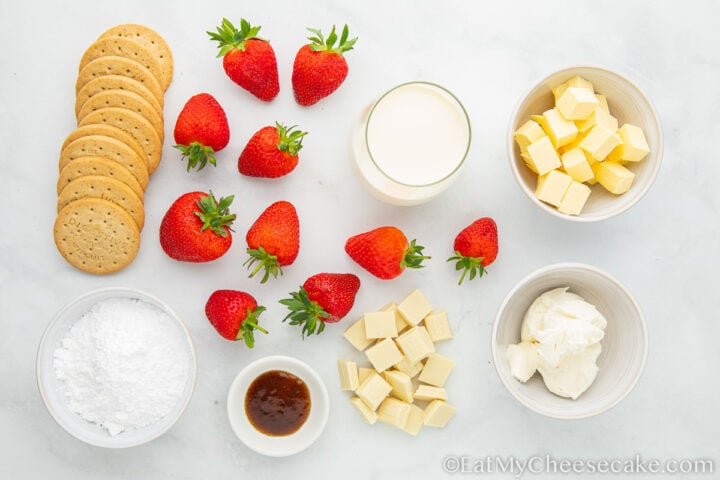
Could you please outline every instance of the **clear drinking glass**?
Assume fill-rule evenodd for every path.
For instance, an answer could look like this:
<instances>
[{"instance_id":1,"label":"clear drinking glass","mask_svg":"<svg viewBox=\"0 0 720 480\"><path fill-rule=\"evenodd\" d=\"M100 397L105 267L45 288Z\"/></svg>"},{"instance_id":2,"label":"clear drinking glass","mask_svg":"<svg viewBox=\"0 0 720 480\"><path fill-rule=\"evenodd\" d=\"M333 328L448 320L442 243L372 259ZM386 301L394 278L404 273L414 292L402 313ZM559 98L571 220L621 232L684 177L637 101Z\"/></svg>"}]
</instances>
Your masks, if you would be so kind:
<instances>
[{"instance_id":1,"label":"clear drinking glass","mask_svg":"<svg viewBox=\"0 0 720 480\"><path fill-rule=\"evenodd\" d=\"M380 200L397 205L417 205L431 200L449 187L455 180L467 156L471 140L471 129L469 117L461 102L448 90L436 84L420 81L415 81L396 86L385 93L364 111L353 128L351 148L356 172L367 189Z\"/></svg>"}]
</instances>

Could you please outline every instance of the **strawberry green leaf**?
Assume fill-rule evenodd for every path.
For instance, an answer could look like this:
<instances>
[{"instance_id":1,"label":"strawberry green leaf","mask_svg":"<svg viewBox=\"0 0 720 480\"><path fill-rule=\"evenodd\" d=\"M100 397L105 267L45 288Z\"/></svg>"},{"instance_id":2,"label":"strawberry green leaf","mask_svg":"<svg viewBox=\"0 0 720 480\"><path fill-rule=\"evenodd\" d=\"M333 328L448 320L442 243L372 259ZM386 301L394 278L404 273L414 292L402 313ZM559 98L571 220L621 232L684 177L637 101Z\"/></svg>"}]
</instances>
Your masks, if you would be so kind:
<instances>
[{"instance_id":1,"label":"strawberry green leaf","mask_svg":"<svg viewBox=\"0 0 720 480\"><path fill-rule=\"evenodd\" d=\"M264 41L268 40L257 36L262 26L257 26L253 27L246 19L241 18L239 31L227 18L223 18L221 25L217 28L217 32L206 31L206 33L210 36L211 40L219 42L218 47L220 49L217 56L221 57L227 54L229 51L237 49L241 51L245 51L245 44L246 40L255 39Z\"/></svg>"},{"instance_id":2,"label":"strawberry green leaf","mask_svg":"<svg viewBox=\"0 0 720 480\"><path fill-rule=\"evenodd\" d=\"M420 245L416 245L416 241L414 238L410 243L408 248L405 253L404 257L400 264L400 268L423 268L426 266L421 264L424 260L432 258L429 256L423 256L422 253L425 247Z\"/></svg>"},{"instance_id":3,"label":"strawberry green leaf","mask_svg":"<svg viewBox=\"0 0 720 480\"><path fill-rule=\"evenodd\" d=\"M461 285L468 273L470 274L469 279L471 281L478 276L482 277L487 271L482 264L484 257L473 257L463 256L458 250L454 251L456 255L447 259L448 262L456 262L455 271L464 270L457 285Z\"/></svg>"},{"instance_id":4,"label":"strawberry green leaf","mask_svg":"<svg viewBox=\"0 0 720 480\"><path fill-rule=\"evenodd\" d=\"M280 300L279 303L287 307L290 311L283 320L284 322L288 320L290 325L302 326L302 332L303 339L306 335L319 334L324 331L325 325L324 319L331 316L317 302L310 300L306 290L301 286L297 292L290 293L290 298Z\"/></svg>"},{"instance_id":5,"label":"strawberry green leaf","mask_svg":"<svg viewBox=\"0 0 720 480\"><path fill-rule=\"evenodd\" d=\"M247 251L249 257L243 264L243 266L247 266L248 269L252 268L255 263L259 263L249 275L249 279L253 277L261 270L264 269L264 274L261 283L265 284L271 275L275 278L277 278L278 274L283 275L283 271L277 259L277 256L269 253L261 246L257 249L248 248Z\"/></svg>"},{"instance_id":6,"label":"strawberry green leaf","mask_svg":"<svg viewBox=\"0 0 720 480\"><path fill-rule=\"evenodd\" d=\"M257 306L254 311L248 308L246 317L242 322L237 335L236 340L243 340L248 348L254 348L254 331L256 330L268 335L267 330L258 325L259 315L267 309L263 306Z\"/></svg>"},{"instance_id":7,"label":"strawberry green leaf","mask_svg":"<svg viewBox=\"0 0 720 480\"><path fill-rule=\"evenodd\" d=\"M216 166L216 160L214 156L214 151L212 147L203 145L199 142L195 141L186 146L187 145L175 145L174 147L182 152L181 160L188 159L187 171L198 166L197 171L201 170L209 163L214 166Z\"/></svg>"},{"instance_id":8,"label":"strawberry green leaf","mask_svg":"<svg viewBox=\"0 0 720 480\"><path fill-rule=\"evenodd\" d=\"M302 138L308 133L298 130L293 131L298 125L287 127L277 122L276 123L276 128L279 140L277 147L280 151L287 152L292 156L296 156L302 147Z\"/></svg>"},{"instance_id":9,"label":"strawberry green leaf","mask_svg":"<svg viewBox=\"0 0 720 480\"><path fill-rule=\"evenodd\" d=\"M222 237L227 236L233 222L236 218L236 214L230 214L228 208L234 199L233 195L226 197L221 197L220 202L217 202L211 190L208 195L196 201L196 204L199 210L193 213L201 219L202 223L201 232L209 228L218 235Z\"/></svg>"},{"instance_id":10,"label":"strawberry green leaf","mask_svg":"<svg viewBox=\"0 0 720 480\"><path fill-rule=\"evenodd\" d=\"M309 45L310 49L317 52L329 52L338 54L342 56L344 52L352 50L358 37L348 40L349 33L347 23L343 29L340 41L336 47L335 44L338 38L335 30L335 26L332 27L331 31L326 40L319 29L307 28L307 30L316 35L307 38L312 42Z\"/></svg>"}]
</instances>

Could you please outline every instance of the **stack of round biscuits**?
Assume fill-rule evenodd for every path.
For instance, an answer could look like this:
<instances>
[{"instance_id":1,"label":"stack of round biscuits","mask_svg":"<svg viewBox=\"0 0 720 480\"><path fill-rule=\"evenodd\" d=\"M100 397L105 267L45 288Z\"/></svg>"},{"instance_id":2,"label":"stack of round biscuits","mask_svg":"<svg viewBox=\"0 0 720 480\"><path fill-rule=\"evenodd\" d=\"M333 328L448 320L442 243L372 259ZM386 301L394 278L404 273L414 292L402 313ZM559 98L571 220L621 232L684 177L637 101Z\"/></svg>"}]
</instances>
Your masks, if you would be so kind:
<instances>
[{"instance_id":1,"label":"stack of round biscuits","mask_svg":"<svg viewBox=\"0 0 720 480\"><path fill-rule=\"evenodd\" d=\"M163 111L164 93L171 81L173 72L172 54L165 40L153 30L141 25L123 24L107 30L85 52L80 62L76 90L75 112L78 128L70 134L62 145L59 166L57 218L54 227L55 242L60 253L71 265L86 272L100 274L115 272L130 264L137 254L144 221L144 194L150 175L156 170L161 158L164 135Z\"/></svg>"}]
</instances>

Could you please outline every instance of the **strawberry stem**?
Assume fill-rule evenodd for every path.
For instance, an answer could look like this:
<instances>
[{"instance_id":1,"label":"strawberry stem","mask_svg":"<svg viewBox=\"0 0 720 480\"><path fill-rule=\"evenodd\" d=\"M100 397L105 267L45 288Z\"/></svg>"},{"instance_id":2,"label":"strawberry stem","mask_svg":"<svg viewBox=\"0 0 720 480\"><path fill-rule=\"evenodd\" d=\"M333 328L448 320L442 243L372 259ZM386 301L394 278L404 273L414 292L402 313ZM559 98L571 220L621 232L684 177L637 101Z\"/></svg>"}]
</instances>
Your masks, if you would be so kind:
<instances>
[{"instance_id":1,"label":"strawberry stem","mask_svg":"<svg viewBox=\"0 0 720 480\"><path fill-rule=\"evenodd\" d=\"M290 320L289 324L292 325L302 326L302 336L315 334L319 334L323 332L325 327L325 318L332 316L322 308L317 302L310 300L306 290L301 285L298 291L290 293L291 298L283 299L278 302L286 306L290 311L282 321Z\"/></svg>"},{"instance_id":2,"label":"strawberry stem","mask_svg":"<svg viewBox=\"0 0 720 480\"><path fill-rule=\"evenodd\" d=\"M245 44L246 40L255 39L264 41L268 40L257 36L261 26L253 27L246 19L241 18L239 31L227 18L223 18L221 25L217 27L217 32L206 31L212 40L219 42L218 46L219 50L217 57L221 57L225 55L230 51L236 49L245 51Z\"/></svg>"},{"instance_id":3,"label":"strawberry stem","mask_svg":"<svg viewBox=\"0 0 720 480\"><path fill-rule=\"evenodd\" d=\"M299 130L292 131L298 126L296 125L287 127L276 121L276 130L280 139L276 147L281 151L289 153L292 157L296 156L302 147L302 137L308 134Z\"/></svg>"},{"instance_id":4,"label":"strawberry stem","mask_svg":"<svg viewBox=\"0 0 720 480\"><path fill-rule=\"evenodd\" d=\"M326 40L319 29L308 28L306 29L315 35L307 38L312 42L309 45L310 49L317 52L328 52L338 54L342 56L344 52L352 50L358 37L348 40L349 33L347 24L345 24L338 45L334 46L335 42L338 40L334 24L329 35Z\"/></svg>"},{"instance_id":5,"label":"strawberry stem","mask_svg":"<svg viewBox=\"0 0 720 480\"><path fill-rule=\"evenodd\" d=\"M186 146L178 144L178 145L173 146L182 152L181 161L188 158L187 169L188 173L192 167L193 168L199 165L197 171L201 170L209 163L214 166L216 166L216 160L214 156L214 151L212 147L203 145L199 142L195 141Z\"/></svg>"},{"instance_id":6,"label":"strawberry stem","mask_svg":"<svg viewBox=\"0 0 720 480\"><path fill-rule=\"evenodd\" d=\"M425 247L420 245L416 245L416 241L414 238L410 243L408 248L405 253L404 257L400 264L400 268L423 268L426 266L421 264L424 260L432 258L429 256L423 256L422 253Z\"/></svg>"},{"instance_id":7,"label":"strawberry stem","mask_svg":"<svg viewBox=\"0 0 720 480\"><path fill-rule=\"evenodd\" d=\"M469 280L471 281L477 277L482 277L487 271L482 264L484 257L470 257L462 255L459 251L455 251L456 256L451 257L446 260L449 262L456 261L455 270L463 270L463 272L457 285L461 285L467 274L470 273Z\"/></svg>"},{"instance_id":8,"label":"strawberry stem","mask_svg":"<svg viewBox=\"0 0 720 480\"><path fill-rule=\"evenodd\" d=\"M253 311L248 307L246 317L241 324L236 337L236 340L243 340L248 348L254 348L254 331L256 330L268 335L267 330L259 326L259 315L267 309L263 306L257 306Z\"/></svg>"},{"instance_id":9,"label":"strawberry stem","mask_svg":"<svg viewBox=\"0 0 720 480\"><path fill-rule=\"evenodd\" d=\"M249 275L249 278L253 278L261 269L264 269L264 275L261 281L262 284L266 283L271 274L275 278L277 278L278 274L283 275L283 271L277 259L277 256L269 253L261 246L256 249L248 248L247 251L249 258L242 264L249 269L257 262L258 264Z\"/></svg>"},{"instance_id":10,"label":"strawberry stem","mask_svg":"<svg viewBox=\"0 0 720 480\"><path fill-rule=\"evenodd\" d=\"M200 232L209 228L218 235L222 237L227 237L229 229L232 231L231 226L237 215L229 213L229 207L234 199L234 194L227 197L221 197L219 203L215 198L211 190L208 195L196 201L199 210L193 213L200 218L203 223Z\"/></svg>"}]
</instances>

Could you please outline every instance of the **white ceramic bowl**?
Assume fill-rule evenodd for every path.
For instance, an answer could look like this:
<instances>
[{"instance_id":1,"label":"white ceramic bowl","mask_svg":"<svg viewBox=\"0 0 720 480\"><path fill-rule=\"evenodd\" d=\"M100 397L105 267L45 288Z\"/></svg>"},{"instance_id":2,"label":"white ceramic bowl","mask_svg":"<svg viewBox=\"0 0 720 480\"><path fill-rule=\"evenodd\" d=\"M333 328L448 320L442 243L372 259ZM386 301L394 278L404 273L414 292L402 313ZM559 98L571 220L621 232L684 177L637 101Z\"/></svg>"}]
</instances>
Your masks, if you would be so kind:
<instances>
[{"instance_id":1,"label":"white ceramic bowl","mask_svg":"<svg viewBox=\"0 0 720 480\"><path fill-rule=\"evenodd\" d=\"M36 369L39 389L44 402L49 412L58 424L69 433L80 440L92 445L109 448L122 448L136 446L150 441L160 436L174 425L185 409L193 393L196 377L196 357L191 338L184 324L169 306L154 296L135 289L119 287L112 287L91 291L77 298L57 312L46 329L39 346ZM54 353L67 333L77 320L96 303L110 298L133 298L155 305L169 315L175 322L184 339L188 354L188 377L181 399L170 413L155 423L140 429L130 429L113 436L97 424L85 420L69 409L63 382L57 379L53 363Z\"/></svg>"},{"instance_id":2,"label":"white ceramic bowl","mask_svg":"<svg viewBox=\"0 0 720 480\"><path fill-rule=\"evenodd\" d=\"M532 87L519 103L512 114L507 135L508 156L514 177L524 193L533 203L544 211L557 217L576 222L591 222L603 220L617 215L625 211L638 202L648 191L655 179L659 170L663 153L663 143L662 132L657 113L648 97L633 83L621 74L597 66L577 66L564 69L547 76ZM617 118L620 126L626 123L630 123L643 129L651 152L642 161L628 166L635 174L634 182L629 191L621 195L613 195L598 184L591 186L592 192L581 214L576 216L560 213L556 208L537 199L534 194L538 177L525 164L520 155L520 150L514 139L514 132L534 114L541 114L554 106L554 98L551 90L576 75L580 76L592 82L597 93L606 95L611 114Z\"/></svg>"},{"instance_id":3,"label":"white ceramic bowl","mask_svg":"<svg viewBox=\"0 0 720 480\"><path fill-rule=\"evenodd\" d=\"M329 398L327 390L321 378L309 365L295 358L286 356L269 356L257 360L246 366L236 377L232 383L228 393L227 404L228 415L231 427L240 440L249 448L263 455L278 457L294 455L304 450L314 443L324 429L329 415ZM250 422L245 412L245 395L252 382L260 375L272 370L286 371L300 378L307 385L310 395L310 413L304 424L295 433L285 436L270 436L257 431Z\"/></svg>"},{"instance_id":4,"label":"white ceramic bowl","mask_svg":"<svg viewBox=\"0 0 720 480\"><path fill-rule=\"evenodd\" d=\"M507 295L498 310L492 330L492 351L495 368L503 384L518 401L535 412L551 417L565 419L579 419L599 414L618 404L633 388L641 375L647 358L647 335L645 322L640 308L626 288L608 274L592 266L576 263L559 263L540 268L522 279ZM519 342L523 317L531 304L540 294L558 287L569 287L569 291L580 295L588 302L596 306L607 320L605 336L601 342L602 350L597 362L599 369L595 382L575 401L552 394L545 386L541 376L538 372L526 383L519 382L511 375L506 355L507 345Z\"/></svg>"}]
</instances>

